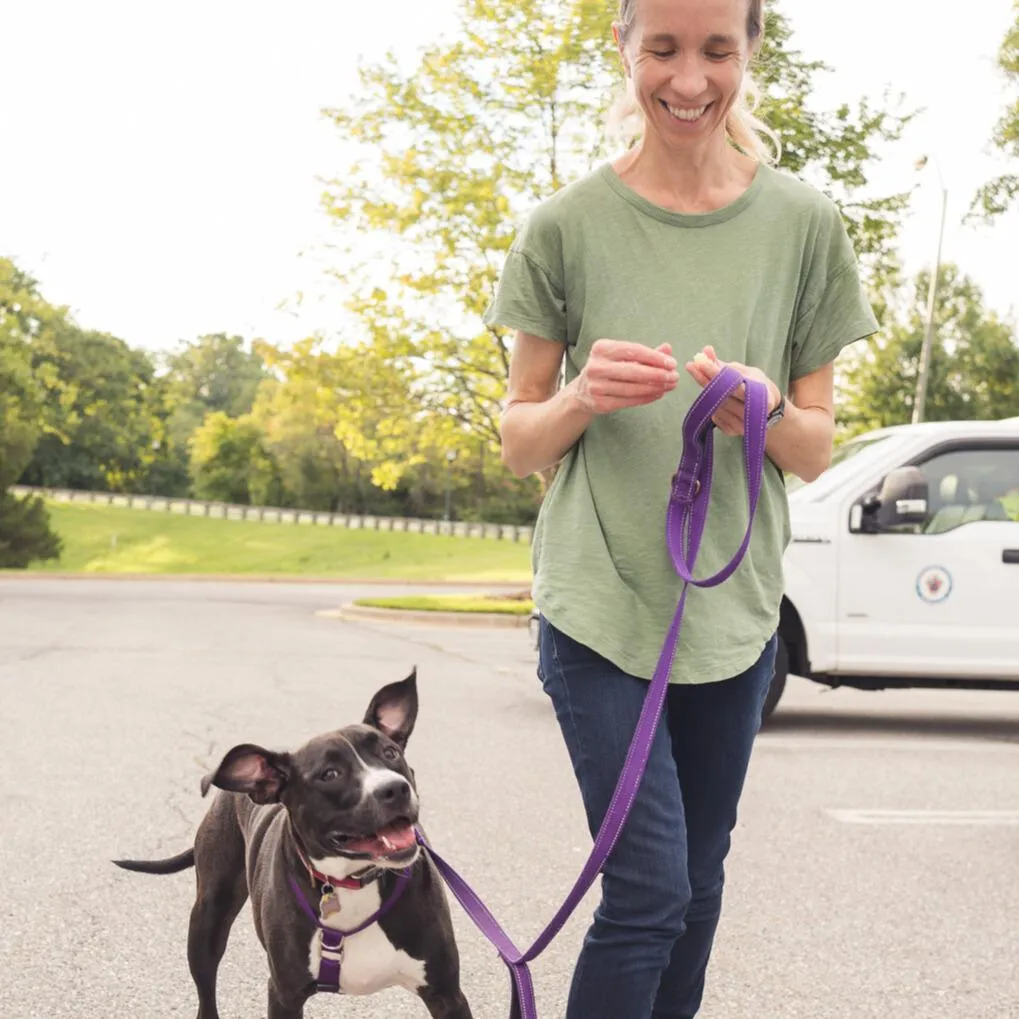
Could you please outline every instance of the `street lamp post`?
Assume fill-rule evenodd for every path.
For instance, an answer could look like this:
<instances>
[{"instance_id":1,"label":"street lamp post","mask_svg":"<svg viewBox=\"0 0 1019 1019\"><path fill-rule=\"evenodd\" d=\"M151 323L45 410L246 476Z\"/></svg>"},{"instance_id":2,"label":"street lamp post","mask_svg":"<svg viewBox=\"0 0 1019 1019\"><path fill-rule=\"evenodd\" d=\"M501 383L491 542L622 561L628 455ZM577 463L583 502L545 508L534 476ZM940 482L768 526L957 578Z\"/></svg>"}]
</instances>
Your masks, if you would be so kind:
<instances>
[{"instance_id":1,"label":"street lamp post","mask_svg":"<svg viewBox=\"0 0 1019 1019\"><path fill-rule=\"evenodd\" d=\"M445 506L444 519L450 532L451 530L451 494L452 472L452 465L456 458L456 451L447 451L446 456L447 464L445 498Z\"/></svg>"},{"instance_id":2,"label":"street lamp post","mask_svg":"<svg viewBox=\"0 0 1019 1019\"><path fill-rule=\"evenodd\" d=\"M925 331L918 374L912 417L913 425L922 422L924 418L930 371L934 332L934 323L947 205L948 193L941 175L940 169L935 158L935 166L942 194L941 212L936 259L931 273L928 296ZM917 170L922 170L926 165L928 160L925 155L917 164Z\"/></svg>"}]
</instances>

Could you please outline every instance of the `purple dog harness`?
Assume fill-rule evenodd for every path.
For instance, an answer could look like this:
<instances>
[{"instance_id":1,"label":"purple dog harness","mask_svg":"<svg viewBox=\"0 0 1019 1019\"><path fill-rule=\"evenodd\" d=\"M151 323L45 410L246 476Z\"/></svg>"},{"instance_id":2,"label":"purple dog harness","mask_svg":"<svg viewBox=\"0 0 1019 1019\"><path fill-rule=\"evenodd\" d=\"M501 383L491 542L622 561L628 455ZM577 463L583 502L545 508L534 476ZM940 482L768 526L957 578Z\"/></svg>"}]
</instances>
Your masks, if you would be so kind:
<instances>
[{"instance_id":1,"label":"purple dog harness","mask_svg":"<svg viewBox=\"0 0 1019 1019\"><path fill-rule=\"evenodd\" d=\"M359 925L349 930L340 930L325 924L309 903L296 880L291 876L290 884L303 911L318 929L321 953L316 988L316 992L340 993L342 956L345 939L368 928L389 912L405 891L411 874L409 867L397 874L397 884L393 891L376 912ZM335 889L327 883L322 890L323 902L332 895Z\"/></svg>"},{"instance_id":2,"label":"purple dog harness","mask_svg":"<svg viewBox=\"0 0 1019 1019\"><path fill-rule=\"evenodd\" d=\"M673 564L684 586L638 721L620 778L587 862L566 899L542 933L526 951L520 952L483 902L456 871L419 836L447 884L481 932L491 942L510 971L512 997L510 1019L539 1019L528 963L536 959L553 940L595 880L620 835L641 782L664 703L679 636L688 586L714 587L734 574L748 548L762 480L768 410L766 385L745 378L733 368L725 365L717 376L703 388L687 414L683 427L683 453L673 480L667 518L667 541ZM744 539L734 558L714 576L700 580L693 577L693 570L706 521L711 489L713 454L713 413L741 384L746 386L744 414L744 447L749 513Z\"/></svg>"}]
</instances>

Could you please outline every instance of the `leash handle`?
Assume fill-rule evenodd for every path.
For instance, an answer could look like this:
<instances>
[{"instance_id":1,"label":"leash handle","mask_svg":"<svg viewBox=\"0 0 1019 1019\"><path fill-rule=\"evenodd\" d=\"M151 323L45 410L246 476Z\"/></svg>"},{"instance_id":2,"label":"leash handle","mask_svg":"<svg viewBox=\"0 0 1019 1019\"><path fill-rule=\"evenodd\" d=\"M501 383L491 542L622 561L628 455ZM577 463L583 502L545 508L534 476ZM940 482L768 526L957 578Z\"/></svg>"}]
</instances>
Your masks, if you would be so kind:
<instances>
[{"instance_id":1,"label":"leash handle","mask_svg":"<svg viewBox=\"0 0 1019 1019\"><path fill-rule=\"evenodd\" d=\"M767 389L763 383L745 378L728 364L703 389L687 413L683 427L683 453L673 481L667 517L666 539L675 570L685 584L658 660L615 791L583 869L555 915L527 950L521 953L486 906L460 875L419 836L444 880L482 934L494 945L509 969L512 980L511 1019L538 1019L533 985L527 964L541 954L562 928L597 877L620 836L641 783L664 704L677 647L689 586L714 587L734 574L749 548L762 481L767 421ZM713 415L740 385L745 385L743 442L748 505L748 522L742 542L730 562L710 578L696 579L693 570L706 524L713 471Z\"/></svg>"}]
</instances>

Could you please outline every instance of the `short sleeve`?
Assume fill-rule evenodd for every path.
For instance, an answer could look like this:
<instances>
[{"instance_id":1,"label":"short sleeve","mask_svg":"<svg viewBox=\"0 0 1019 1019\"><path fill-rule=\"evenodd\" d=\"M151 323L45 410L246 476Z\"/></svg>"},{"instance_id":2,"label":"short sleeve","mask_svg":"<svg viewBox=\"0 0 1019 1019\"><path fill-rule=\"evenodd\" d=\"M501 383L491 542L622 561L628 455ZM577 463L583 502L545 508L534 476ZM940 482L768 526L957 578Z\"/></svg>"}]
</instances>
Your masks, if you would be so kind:
<instances>
[{"instance_id":1,"label":"short sleeve","mask_svg":"<svg viewBox=\"0 0 1019 1019\"><path fill-rule=\"evenodd\" d=\"M559 228L549 210L539 206L518 233L510 249L492 301L484 317L486 325L498 325L522 331L549 340L566 343L568 339L562 248Z\"/></svg>"},{"instance_id":2,"label":"short sleeve","mask_svg":"<svg viewBox=\"0 0 1019 1019\"><path fill-rule=\"evenodd\" d=\"M793 328L790 379L800 378L833 361L845 347L878 331L879 326L859 275L857 258L835 203L824 200L824 221L807 267L800 309Z\"/></svg>"}]
</instances>

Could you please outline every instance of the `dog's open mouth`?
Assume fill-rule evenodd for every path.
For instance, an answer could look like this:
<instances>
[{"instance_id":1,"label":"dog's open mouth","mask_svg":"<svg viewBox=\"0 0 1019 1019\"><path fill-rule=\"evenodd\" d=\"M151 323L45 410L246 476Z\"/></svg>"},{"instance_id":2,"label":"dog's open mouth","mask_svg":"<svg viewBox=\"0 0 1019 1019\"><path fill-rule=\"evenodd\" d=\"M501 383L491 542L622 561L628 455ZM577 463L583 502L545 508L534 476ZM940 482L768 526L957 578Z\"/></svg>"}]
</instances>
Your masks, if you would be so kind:
<instances>
[{"instance_id":1,"label":"dog's open mouth","mask_svg":"<svg viewBox=\"0 0 1019 1019\"><path fill-rule=\"evenodd\" d=\"M416 848L416 833L410 821L406 819L399 819L370 836L357 836L342 834L333 835L331 840L336 851L346 855L367 856L375 859L406 856Z\"/></svg>"}]
</instances>

